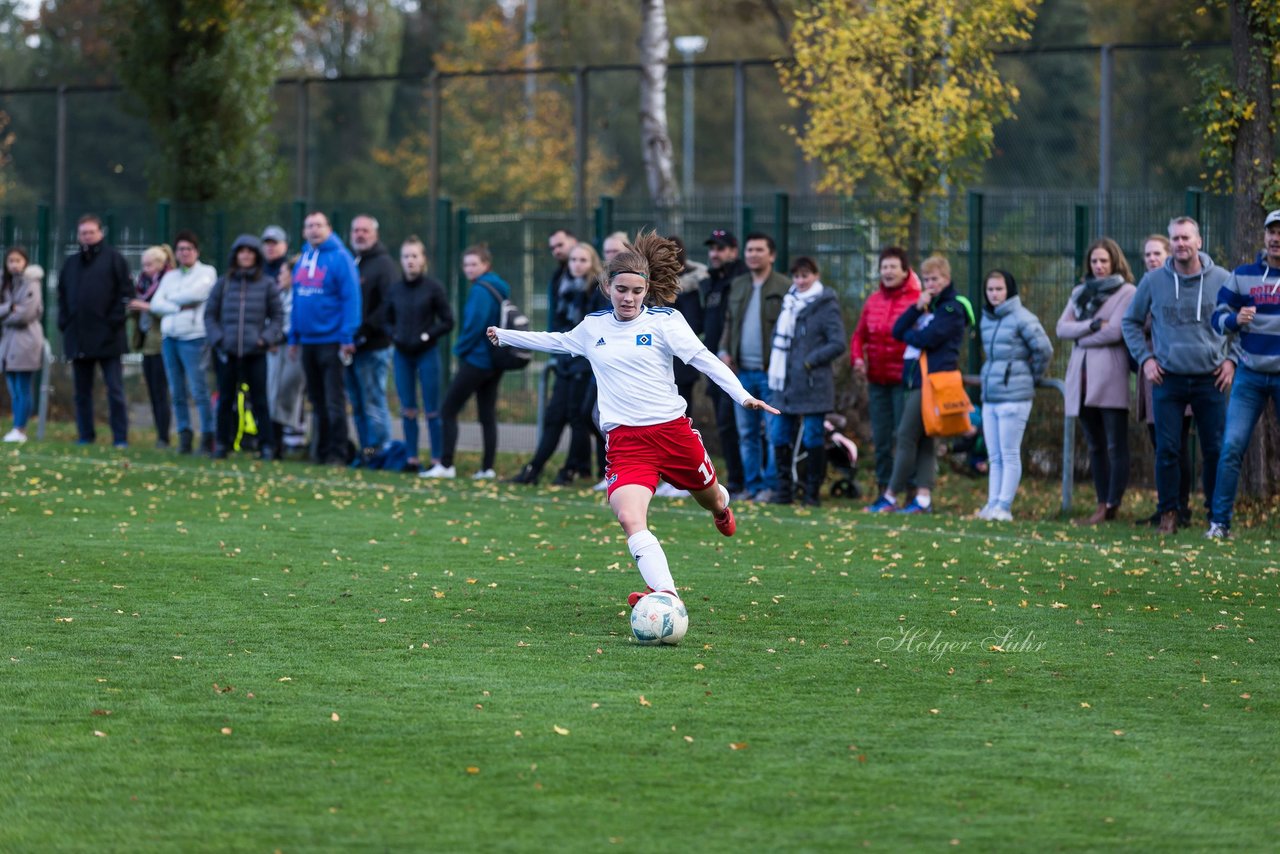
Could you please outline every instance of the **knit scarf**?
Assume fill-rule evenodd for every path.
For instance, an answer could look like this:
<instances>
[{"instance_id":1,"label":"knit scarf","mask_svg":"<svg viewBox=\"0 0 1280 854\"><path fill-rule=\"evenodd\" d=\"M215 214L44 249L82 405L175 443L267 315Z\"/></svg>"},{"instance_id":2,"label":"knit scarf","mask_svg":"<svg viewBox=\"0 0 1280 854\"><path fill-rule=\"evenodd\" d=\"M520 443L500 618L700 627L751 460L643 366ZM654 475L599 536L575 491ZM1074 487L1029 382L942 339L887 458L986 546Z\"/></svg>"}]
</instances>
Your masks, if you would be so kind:
<instances>
[{"instance_id":1,"label":"knit scarf","mask_svg":"<svg viewBox=\"0 0 1280 854\"><path fill-rule=\"evenodd\" d=\"M1111 295L1125 283L1124 278L1117 274L1101 278L1089 278L1085 280L1084 285L1075 300L1075 313L1078 320L1088 320L1092 318Z\"/></svg>"},{"instance_id":2,"label":"knit scarf","mask_svg":"<svg viewBox=\"0 0 1280 854\"><path fill-rule=\"evenodd\" d=\"M796 319L801 312L823 295L824 287L820 281L814 283L809 289L802 293L793 286L784 297L782 308L775 325L767 376L769 389L780 392L785 386L788 356L795 330Z\"/></svg>"}]
</instances>

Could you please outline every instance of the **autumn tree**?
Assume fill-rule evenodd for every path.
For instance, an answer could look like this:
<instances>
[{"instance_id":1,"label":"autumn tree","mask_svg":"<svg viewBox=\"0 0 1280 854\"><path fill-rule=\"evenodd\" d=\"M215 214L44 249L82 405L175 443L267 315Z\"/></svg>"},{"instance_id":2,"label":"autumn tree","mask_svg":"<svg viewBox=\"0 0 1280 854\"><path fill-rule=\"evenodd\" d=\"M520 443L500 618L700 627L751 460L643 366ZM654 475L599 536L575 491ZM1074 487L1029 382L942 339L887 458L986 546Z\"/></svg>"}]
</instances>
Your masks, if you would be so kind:
<instances>
[{"instance_id":1,"label":"autumn tree","mask_svg":"<svg viewBox=\"0 0 1280 854\"><path fill-rule=\"evenodd\" d=\"M847 194L866 187L897 203L909 246L919 250L921 212L929 197L943 194L946 184L962 184L972 179L990 154L995 123L1012 116L1019 92L996 72L994 48L1027 40L1039 0L886 0L872 4L856 0L818 0L809 11L799 13L791 38L795 61L780 67L781 82L795 105L806 110L807 120L796 132L802 151L825 168L818 188Z\"/></svg>"},{"instance_id":2,"label":"autumn tree","mask_svg":"<svg viewBox=\"0 0 1280 854\"><path fill-rule=\"evenodd\" d=\"M527 209L538 206L572 207L575 197L574 174L574 119L571 101L558 87L540 84L534 97L532 114L528 109L523 75L453 76L445 80L441 119L452 143L441 161L441 193L478 208ZM446 75L500 68L517 68L523 65L522 37L495 8L468 25L461 41L445 47L437 58L437 68ZM408 134L393 148L375 151L374 160L401 175L404 195L418 197L429 195L430 135L425 129ZM613 193L618 185L607 178L613 164L602 153L590 152L587 165L588 190L593 193Z\"/></svg>"},{"instance_id":3,"label":"autumn tree","mask_svg":"<svg viewBox=\"0 0 1280 854\"><path fill-rule=\"evenodd\" d=\"M136 0L103 0L108 33L119 58L118 72L126 88L137 96L160 150L150 167L153 193L185 201L240 200L267 197L277 189L280 175L268 128L273 109L271 89L280 55L287 49L299 9L308 13L319 8L317 0L177 0L159 4Z\"/></svg>"},{"instance_id":4,"label":"autumn tree","mask_svg":"<svg viewBox=\"0 0 1280 854\"><path fill-rule=\"evenodd\" d=\"M1280 164L1276 162L1277 116L1280 112L1280 6L1272 0L1215 0L1228 9L1231 33L1232 63L1229 69L1219 66L1199 69L1203 89L1200 103L1192 109L1205 128L1201 153L1205 168L1203 177L1212 190L1233 197L1234 208L1229 267L1252 259L1260 247L1265 211L1280 207ZM1261 429L1257 429L1242 471L1246 492L1271 495L1280 494L1280 425L1269 407L1265 409Z\"/></svg>"}]
</instances>

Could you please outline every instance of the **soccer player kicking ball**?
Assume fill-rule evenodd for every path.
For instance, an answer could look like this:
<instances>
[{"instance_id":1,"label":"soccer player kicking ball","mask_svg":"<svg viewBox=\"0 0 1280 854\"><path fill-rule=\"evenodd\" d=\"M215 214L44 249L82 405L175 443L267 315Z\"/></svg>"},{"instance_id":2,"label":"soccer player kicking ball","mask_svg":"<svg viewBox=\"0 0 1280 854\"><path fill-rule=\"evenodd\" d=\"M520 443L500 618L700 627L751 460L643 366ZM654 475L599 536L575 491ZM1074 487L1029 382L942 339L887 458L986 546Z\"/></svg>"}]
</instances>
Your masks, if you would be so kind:
<instances>
[{"instance_id":1,"label":"soccer player kicking ball","mask_svg":"<svg viewBox=\"0 0 1280 854\"><path fill-rule=\"evenodd\" d=\"M741 406L778 415L778 410L751 396L730 369L705 347L679 312L667 307L678 295L680 266L676 244L653 233L641 233L609 262L598 283L613 307L590 314L569 332L519 332L490 326L486 334L495 346L511 346L587 357L597 381L601 428L606 435L608 498L649 591L677 593L664 551L646 524L649 505L660 477L678 489L686 489L698 503L712 513L716 527L726 537L737 530L727 491L718 481L711 460L685 412L686 402L676 393L672 356L705 373ZM636 591L627 598L632 608L646 593Z\"/></svg>"}]
</instances>

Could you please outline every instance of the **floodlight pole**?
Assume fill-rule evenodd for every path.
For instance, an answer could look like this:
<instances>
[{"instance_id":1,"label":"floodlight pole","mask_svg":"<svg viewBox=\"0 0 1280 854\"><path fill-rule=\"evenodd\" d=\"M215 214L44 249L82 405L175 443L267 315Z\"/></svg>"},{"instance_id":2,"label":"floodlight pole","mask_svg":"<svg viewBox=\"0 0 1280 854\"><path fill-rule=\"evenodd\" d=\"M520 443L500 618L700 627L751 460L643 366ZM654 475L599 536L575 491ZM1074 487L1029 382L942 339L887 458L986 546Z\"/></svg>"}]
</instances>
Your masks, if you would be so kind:
<instances>
[{"instance_id":1,"label":"floodlight pole","mask_svg":"<svg viewBox=\"0 0 1280 854\"><path fill-rule=\"evenodd\" d=\"M684 61L683 80L683 120L682 185L683 195L686 201L692 198L694 191L694 133L695 121L694 98L695 68L693 64L694 57L706 50L708 39L703 36L690 35L677 37L672 41L676 49L682 56Z\"/></svg>"}]
</instances>

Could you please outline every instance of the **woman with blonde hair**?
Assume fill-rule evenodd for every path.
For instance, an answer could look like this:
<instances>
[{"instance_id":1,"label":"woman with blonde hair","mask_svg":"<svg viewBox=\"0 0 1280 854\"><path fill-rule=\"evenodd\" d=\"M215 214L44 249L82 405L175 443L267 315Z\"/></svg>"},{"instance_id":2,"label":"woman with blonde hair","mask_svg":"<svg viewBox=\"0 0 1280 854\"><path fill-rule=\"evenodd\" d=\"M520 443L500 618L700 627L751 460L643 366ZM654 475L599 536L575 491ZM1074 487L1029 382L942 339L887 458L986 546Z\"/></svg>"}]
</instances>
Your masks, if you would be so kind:
<instances>
[{"instance_id":1,"label":"woman with blonde hair","mask_svg":"<svg viewBox=\"0 0 1280 854\"><path fill-rule=\"evenodd\" d=\"M719 484L713 464L685 411L685 401L676 393L672 357L699 368L743 407L778 413L771 406L751 396L733 374L699 340L681 314L670 307L679 292L681 267L676 244L651 232L643 232L611 259L598 284L609 298L611 309L591 313L569 332L517 332L491 326L486 333L494 344L586 357L598 382L601 427L607 436L608 501L627 537L628 547L649 590L675 593L675 584L663 548L648 528L648 509L659 479L690 492L696 502L711 513L717 530L729 537L737 530L727 490ZM646 593L636 591L627 598L632 608Z\"/></svg>"},{"instance_id":2,"label":"woman with blonde hair","mask_svg":"<svg viewBox=\"0 0 1280 854\"><path fill-rule=\"evenodd\" d=\"M128 305L131 324L130 349L142 353L142 369L156 432L156 447L162 449L169 448L172 414L168 379L165 371L162 349L163 338L160 327L160 318L150 312L149 305L164 275L177 266L176 257L167 243L148 247L141 255L142 269L136 281L134 297Z\"/></svg>"}]
</instances>

